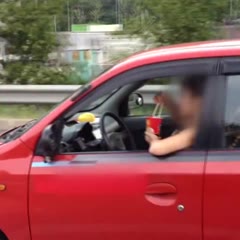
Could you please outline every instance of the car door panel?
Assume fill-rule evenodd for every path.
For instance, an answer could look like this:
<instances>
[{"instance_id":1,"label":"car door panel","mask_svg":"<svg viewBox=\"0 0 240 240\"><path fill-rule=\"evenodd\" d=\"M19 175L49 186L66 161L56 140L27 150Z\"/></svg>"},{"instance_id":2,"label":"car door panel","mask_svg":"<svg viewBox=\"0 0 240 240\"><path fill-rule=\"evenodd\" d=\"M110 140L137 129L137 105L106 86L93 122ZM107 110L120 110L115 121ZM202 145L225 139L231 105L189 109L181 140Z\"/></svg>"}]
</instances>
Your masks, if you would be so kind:
<instances>
[{"instance_id":1,"label":"car door panel","mask_svg":"<svg viewBox=\"0 0 240 240\"><path fill-rule=\"evenodd\" d=\"M239 137L239 120L238 116L239 102L239 93L240 81L239 77L240 73L239 69L240 59L239 57L227 57L221 59L221 69L222 77L214 87L216 93L216 86L220 85L218 93L214 98L215 100L214 104L220 114L216 114L212 111L211 119L213 116L217 116L215 121L220 128L216 128L215 131L218 135L222 134L224 139L223 143L213 148L214 150L209 151L206 163L206 170L204 182L204 210L203 215L204 229L204 240L214 240L212 239L227 240L229 239L234 240L240 239L240 224L239 220L240 214L240 209L239 205L240 199L239 189L240 181L240 156L239 145L234 143ZM215 142L217 139L215 136Z\"/></svg>"},{"instance_id":2,"label":"car door panel","mask_svg":"<svg viewBox=\"0 0 240 240\"><path fill-rule=\"evenodd\" d=\"M206 163L206 167L204 181L203 208L203 221L204 225L203 228L204 240L212 240L214 239L225 240L229 239L234 240L239 239L240 235L239 229L240 225L238 220L240 215L239 205L240 197L237 190L240 183L239 175L240 173L239 168L240 152L226 147L224 123L225 105L227 105L225 102L225 91L227 88L225 76L218 77L218 82L212 82L212 88L214 89L209 96L213 100L209 99L212 105L211 112L211 121L207 129L209 133L209 150Z\"/></svg>"},{"instance_id":3,"label":"car door panel","mask_svg":"<svg viewBox=\"0 0 240 240\"><path fill-rule=\"evenodd\" d=\"M35 157L32 164L30 181L29 196L30 216L32 236L32 240L49 239L89 239L93 240L98 239L145 239L186 239L202 239L202 186L205 152L185 152L163 158L156 158L145 152L137 153L97 153L73 155L58 155L56 161L50 164L44 163L42 157ZM178 204L185 207L183 211L178 211Z\"/></svg>"},{"instance_id":4,"label":"car door panel","mask_svg":"<svg viewBox=\"0 0 240 240\"><path fill-rule=\"evenodd\" d=\"M240 199L240 195L238 189L239 189L240 181L239 174L240 176L240 151L220 151L218 152L209 152L207 160L205 180L204 195L204 240L213 240L217 239L222 240L229 240L227 239L235 240L240 239L240 221L239 223L240 209L239 205Z\"/></svg>"},{"instance_id":5,"label":"car door panel","mask_svg":"<svg viewBox=\"0 0 240 240\"><path fill-rule=\"evenodd\" d=\"M107 152L68 154L56 156L52 163L44 163L43 158L37 156L33 158L29 182L29 216L31 224L32 240L69 239L73 240L82 239L93 240L100 239L131 240L162 239L173 240L177 239L192 240L202 240L202 199L203 179L206 151L183 151L170 156L159 158L154 157L146 152ZM180 61L175 64L171 63L161 63L162 68L153 64L122 73L96 89L76 106L70 109L64 117L69 117L73 115L81 108L107 91L106 86L113 89L128 83L132 83L150 78L169 76L168 74L185 76L186 74L199 72L208 74L216 72L217 59L196 59L193 64L192 60ZM140 124L135 124L145 129L145 121L140 118ZM200 141L199 148L206 149L206 145ZM206 134L200 134L204 138Z\"/></svg>"}]
</instances>

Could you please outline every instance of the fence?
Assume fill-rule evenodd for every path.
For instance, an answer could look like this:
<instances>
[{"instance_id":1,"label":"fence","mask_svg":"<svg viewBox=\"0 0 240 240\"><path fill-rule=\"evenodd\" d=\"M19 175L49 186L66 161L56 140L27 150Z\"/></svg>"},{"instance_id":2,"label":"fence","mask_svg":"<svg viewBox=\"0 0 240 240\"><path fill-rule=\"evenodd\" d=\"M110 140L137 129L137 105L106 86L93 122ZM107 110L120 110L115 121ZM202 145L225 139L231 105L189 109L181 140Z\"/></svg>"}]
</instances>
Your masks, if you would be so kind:
<instances>
[{"instance_id":1,"label":"fence","mask_svg":"<svg viewBox=\"0 0 240 240\"><path fill-rule=\"evenodd\" d=\"M71 94L81 86L78 85L0 85L0 104L55 104L59 102ZM156 92L165 90L169 87L166 85L147 85L137 91L142 94L144 99L144 103L148 104L152 103L152 98Z\"/></svg>"}]
</instances>

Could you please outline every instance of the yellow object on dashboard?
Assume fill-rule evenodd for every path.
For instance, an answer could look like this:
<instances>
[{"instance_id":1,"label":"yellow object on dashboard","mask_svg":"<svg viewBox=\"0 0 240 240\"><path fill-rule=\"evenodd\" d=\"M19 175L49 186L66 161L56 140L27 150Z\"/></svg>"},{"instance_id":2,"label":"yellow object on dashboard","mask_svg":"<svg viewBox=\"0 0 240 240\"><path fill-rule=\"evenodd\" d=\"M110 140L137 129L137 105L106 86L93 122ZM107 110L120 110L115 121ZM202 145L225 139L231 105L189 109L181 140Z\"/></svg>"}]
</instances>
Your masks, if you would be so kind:
<instances>
[{"instance_id":1,"label":"yellow object on dashboard","mask_svg":"<svg viewBox=\"0 0 240 240\"><path fill-rule=\"evenodd\" d=\"M88 123L94 122L96 118L94 114L90 113L83 113L79 115L77 121L80 122L84 123L85 122L90 122Z\"/></svg>"}]
</instances>

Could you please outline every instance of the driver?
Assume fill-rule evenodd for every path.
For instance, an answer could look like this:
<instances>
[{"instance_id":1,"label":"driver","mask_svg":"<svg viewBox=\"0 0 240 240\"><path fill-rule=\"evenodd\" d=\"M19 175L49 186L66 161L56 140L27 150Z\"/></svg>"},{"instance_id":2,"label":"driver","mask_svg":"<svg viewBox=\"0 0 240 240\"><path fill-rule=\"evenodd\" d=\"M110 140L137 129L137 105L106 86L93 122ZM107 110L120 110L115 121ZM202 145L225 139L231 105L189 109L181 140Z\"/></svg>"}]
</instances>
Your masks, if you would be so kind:
<instances>
[{"instance_id":1,"label":"driver","mask_svg":"<svg viewBox=\"0 0 240 240\"><path fill-rule=\"evenodd\" d=\"M145 139L149 144L149 151L151 154L160 156L170 154L182 150L189 148L194 144L197 133L198 127L202 104L204 90L207 78L206 76L196 75L184 78L181 85L181 95L179 103L177 105L169 95L163 93L159 93L154 99L156 104L163 104L171 114L173 118L180 127L180 130L175 131L173 135L165 139L161 139L161 137L156 136L151 128L147 128L145 132Z\"/></svg>"}]
</instances>

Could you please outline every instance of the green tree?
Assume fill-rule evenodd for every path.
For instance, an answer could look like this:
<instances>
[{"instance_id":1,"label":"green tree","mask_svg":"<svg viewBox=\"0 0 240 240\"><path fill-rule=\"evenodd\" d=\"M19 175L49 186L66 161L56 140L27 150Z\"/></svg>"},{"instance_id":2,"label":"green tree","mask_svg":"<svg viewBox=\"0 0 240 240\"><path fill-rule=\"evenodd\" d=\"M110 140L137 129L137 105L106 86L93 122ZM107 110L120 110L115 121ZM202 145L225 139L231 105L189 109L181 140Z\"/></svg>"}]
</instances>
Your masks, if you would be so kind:
<instances>
[{"instance_id":1,"label":"green tree","mask_svg":"<svg viewBox=\"0 0 240 240\"><path fill-rule=\"evenodd\" d=\"M116 24L117 22L117 15L116 11L117 9L117 5L116 7L117 0L101 0L103 5L102 11L103 11L102 17L101 18L101 22L107 24Z\"/></svg>"},{"instance_id":2,"label":"green tree","mask_svg":"<svg viewBox=\"0 0 240 240\"><path fill-rule=\"evenodd\" d=\"M77 24L96 23L100 22L100 19L102 15L102 0L90 0L92 1L86 0L70 0L69 3L70 12L72 20L72 23Z\"/></svg>"},{"instance_id":3,"label":"green tree","mask_svg":"<svg viewBox=\"0 0 240 240\"><path fill-rule=\"evenodd\" d=\"M147 39L150 39L159 45L193 41L206 40L214 37L215 32L214 28L218 22L221 22L224 18L228 9L228 1L224 0L203 0L199 1L193 0L135 0L134 3L135 14L131 17L124 19L124 28L126 33L133 35L139 35ZM122 0L126 2L130 0Z\"/></svg>"},{"instance_id":4,"label":"green tree","mask_svg":"<svg viewBox=\"0 0 240 240\"><path fill-rule=\"evenodd\" d=\"M32 0L23 0L19 1L7 1L3 2L0 6L0 20L4 25L0 29L0 36L6 39L9 45L9 49L10 53L15 55L19 57L21 61L34 61L45 62L48 58L48 54L54 50L55 50L58 44L54 31L53 18L58 12L60 10L58 6L53 0L49 1L41 1L37 2Z\"/></svg>"},{"instance_id":5,"label":"green tree","mask_svg":"<svg viewBox=\"0 0 240 240\"><path fill-rule=\"evenodd\" d=\"M71 24L87 24L92 23L111 24L115 24L117 20L116 7L117 0L64 0L63 7L63 11L57 17L57 29L60 31L69 31Z\"/></svg>"},{"instance_id":6,"label":"green tree","mask_svg":"<svg viewBox=\"0 0 240 240\"><path fill-rule=\"evenodd\" d=\"M0 5L0 20L2 23L0 29L0 36L6 39L8 46L8 54L15 56L14 60L4 62L5 70L1 77L3 83L24 84L54 84L58 83L62 84L67 83L67 77L66 72L56 66L50 66L47 64L49 59L49 54L55 51L59 45L56 34L54 32L54 18L61 10L61 0L56 1L52 0L47 0L43 1L37 0L23 0L15 1L2 1Z\"/></svg>"}]
</instances>

